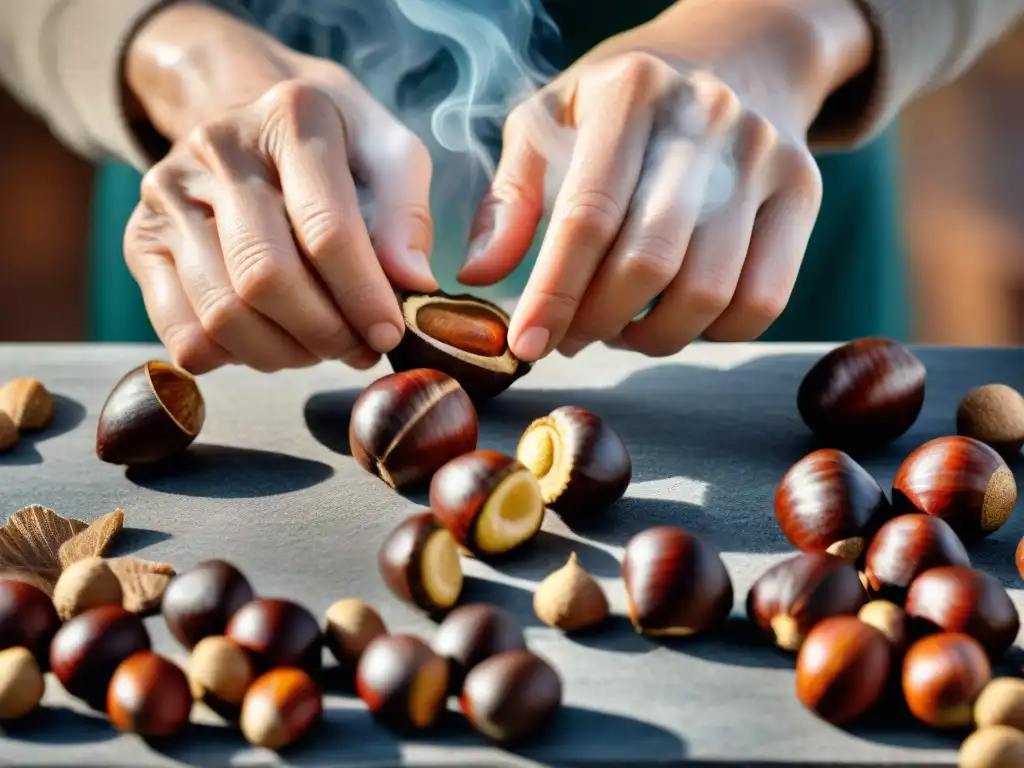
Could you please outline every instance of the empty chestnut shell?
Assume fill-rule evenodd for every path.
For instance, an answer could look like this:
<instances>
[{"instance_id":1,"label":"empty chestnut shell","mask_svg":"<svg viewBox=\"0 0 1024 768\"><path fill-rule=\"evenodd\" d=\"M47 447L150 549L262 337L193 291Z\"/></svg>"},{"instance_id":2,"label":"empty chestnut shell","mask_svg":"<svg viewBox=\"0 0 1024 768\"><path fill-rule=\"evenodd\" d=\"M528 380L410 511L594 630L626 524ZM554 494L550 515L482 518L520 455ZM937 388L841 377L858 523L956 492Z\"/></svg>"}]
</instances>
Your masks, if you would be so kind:
<instances>
[{"instance_id":1,"label":"empty chestnut shell","mask_svg":"<svg viewBox=\"0 0 1024 768\"><path fill-rule=\"evenodd\" d=\"M457 544L451 533L437 522L431 512L414 513L395 528L382 542L378 555L378 569L385 584L398 598L431 614L447 611L459 600L463 586L463 573Z\"/></svg>"},{"instance_id":2,"label":"empty chestnut shell","mask_svg":"<svg viewBox=\"0 0 1024 768\"><path fill-rule=\"evenodd\" d=\"M901 465L895 477L893 487L893 507L898 514L918 512L943 518L967 544L980 539L999 529L1009 517L1017 500L1017 490L1013 474L998 453L986 444L968 437L948 436L931 440L914 450Z\"/></svg>"},{"instance_id":3,"label":"empty chestnut shell","mask_svg":"<svg viewBox=\"0 0 1024 768\"><path fill-rule=\"evenodd\" d=\"M496 396L529 371L532 365L518 359L507 345L509 317L500 307L486 300L466 294L451 295L438 291L431 294L409 294L401 296L406 332L398 346L387 355L394 371L405 371L417 368L430 368L443 372L459 382L472 399L480 400Z\"/></svg>"},{"instance_id":4,"label":"empty chestnut shell","mask_svg":"<svg viewBox=\"0 0 1024 768\"><path fill-rule=\"evenodd\" d=\"M478 603L461 606L450 612L438 627L431 642L431 648L449 662L449 693L456 694L461 690L466 674L484 660L501 652L527 649L524 633L516 619L507 610L491 605Z\"/></svg>"},{"instance_id":5,"label":"empty chestnut shell","mask_svg":"<svg viewBox=\"0 0 1024 768\"><path fill-rule=\"evenodd\" d=\"M782 649L795 652L801 647L808 632L820 621L831 616L856 614L866 602L867 597L856 569L844 560L825 553L802 553L773 565L755 582L748 593L746 608L750 619Z\"/></svg>"},{"instance_id":6,"label":"empty chestnut shell","mask_svg":"<svg viewBox=\"0 0 1024 768\"><path fill-rule=\"evenodd\" d=\"M964 545L949 525L940 518L919 514L897 516L883 525L872 540L866 555L864 574L870 594L902 605L908 587L918 575L931 568L947 565L970 565L969 557Z\"/></svg>"},{"instance_id":7,"label":"empty chestnut shell","mask_svg":"<svg viewBox=\"0 0 1024 768\"><path fill-rule=\"evenodd\" d=\"M132 466L160 461L181 453L189 447L200 433L205 420L205 402L195 378L189 372L168 363L154 360L145 363L126 374L114 387L102 408L99 418L95 451L101 460L112 464Z\"/></svg>"},{"instance_id":8,"label":"empty chestnut shell","mask_svg":"<svg viewBox=\"0 0 1024 768\"><path fill-rule=\"evenodd\" d=\"M455 379L437 370L419 368L385 376L370 384L357 398L352 409L349 427L350 452L358 464L393 488L402 489L424 484L447 461L476 448L478 437L478 420L476 411L468 395Z\"/></svg>"},{"instance_id":9,"label":"empty chestnut shell","mask_svg":"<svg viewBox=\"0 0 1024 768\"><path fill-rule=\"evenodd\" d=\"M960 402L956 416L958 434L974 438L989 445L1008 460L1016 456L1024 445L1024 395L1005 384L988 384L971 390Z\"/></svg>"},{"instance_id":10,"label":"empty chestnut shell","mask_svg":"<svg viewBox=\"0 0 1024 768\"><path fill-rule=\"evenodd\" d=\"M61 620L50 597L40 589L28 583L11 579L1 579L0 584L0 650L21 646L32 652L41 670L46 671L49 667L49 651L51 641L61 625Z\"/></svg>"},{"instance_id":11,"label":"empty chestnut shell","mask_svg":"<svg viewBox=\"0 0 1024 768\"><path fill-rule=\"evenodd\" d=\"M974 703L991 679L990 661L983 647L973 637L960 633L940 633L923 638L912 644L904 659L902 674L902 687L909 710L917 719L934 728L962 728L972 725Z\"/></svg>"},{"instance_id":12,"label":"empty chestnut shell","mask_svg":"<svg viewBox=\"0 0 1024 768\"><path fill-rule=\"evenodd\" d=\"M316 618L304 607L290 600L278 598L259 598L246 603L232 615L224 634L249 652L258 674L275 667L296 667L313 674L321 670L322 652L322 634Z\"/></svg>"},{"instance_id":13,"label":"empty chestnut shell","mask_svg":"<svg viewBox=\"0 0 1024 768\"><path fill-rule=\"evenodd\" d=\"M798 389L797 402L799 413L808 427L820 438L832 447L873 448L889 443L905 433L918 418L924 401L926 370L922 362L905 346L893 340L875 337L854 340L828 352L807 372Z\"/></svg>"},{"instance_id":14,"label":"empty chestnut shell","mask_svg":"<svg viewBox=\"0 0 1024 768\"><path fill-rule=\"evenodd\" d=\"M447 698L449 669L447 661L432 650L421 638L404 634L379 636L367 647L359 661L356 673L356 690L374 717L387 726L398 729L426 729L433 725L444 711Z\"/></svg>"},{"instance_id":15,"label":"empty chestnut shell","mask_svg":"<svg viewBox=\"0 0 1024 768\"><path fill-rule=\"evenodd\" d=\"M256 679L249 688L243 701L239 721L240 730L248 742L256 746L274 750L279 750L298 742L312 731L321 721L323 713L323 693L315 682L304 670L286 666L272 669Z\"/></svg>"},{"instance_id":16,"label":"empty chestnut shell","mask_svg":"<svg viewBox=\"0 0 1024 768\"><path fill-rule=\"evenodd\" d=\"M774 503L775 512L783 533L794 546L805 552L827 552L854 563L859 561L878 528L891 517L891 507L879 484L864 468L844 452L834 449L820 449L809 454L791 466L778 485Z\"/></svg>"},{"instance_id":17,"label":"empty chestnut shell","mask_svg":"<svg viewBox=\"0 0 1024 768\"><path fill-rule=\"evenodd\" d=\"M107 713L111 723L119 731L133 733L148 737L166 737L178 732L188 723L193 701L186 674L174 663L151 651L140 651L129 656L115 670L107 692Z\"/></svg>"},{"instance_id":18,"label":"empty chestnut shell","mask_svg":"<svg viewBox=\"0 0 1024 768\"><path fill-rule=\"evenodd\" d=\"M595 414L575 406L563 406L532 422L524 432L518 444L516 458L539 479L545 505L570 522L599 512L622 497L630 484L632 472L631 458L622 440L607 422Z\"/></svg>"},{"instance_id":19,"label":"empty chestnut shell","mask_svg":"<svg viewBox=\"0 0 1024 768\"><path fill-rule=\"evenodd\" d=\"M512 650L492 656L474 667L467 676L459 700L461 710L473 728L491 740L501 744L519 743L533 737L552 723L562 703L563 687L560 677L553 667L543 659L528 650Z\"/></svg>"},{"instance_id":20,"label":"empty chestnut shell","mask_svg":"<svg viewBox=\"0 0 1024 768\"><path fill-rule=\"evenodd\" d=\"M166 588L162 598L161 612L169 630L178 642L187 649L191 649L205 637L222 635L231 616L243 605L254 599L254 591L246 577L234 565L219 559L211 559L202 562L174 577Z\"/></svg>"},{"instance_id":21,"label":"empty chestnut shell","mask_svg":"<svg viewBox=\"0 0 1024 768\"><path fill-rule=\"evenodd\" d=\"M545 508L539 482L532 472L517 460L494 450L480 449L462 455L448 462L437 471L430 484L430 504L436 520L451 532L459 544L474 555L486 557L504 554L528 542L537 535L543 522Z\"/></svg>"},{"instance_id":22,"label":"empty chestnut shell","mask_svg":"<svg viewBox=\"0 0 1024 768\"><path fill-rule=\"evenodd\" d=\"M711 629L723 623L732 610L734 594L731 578L718 552L699 538L680 528L669 526L657 526L635 534L625 545L621 568L625 585L628 617L638 632L652 636L689 636Z\"/></svg>"}]
</instances>

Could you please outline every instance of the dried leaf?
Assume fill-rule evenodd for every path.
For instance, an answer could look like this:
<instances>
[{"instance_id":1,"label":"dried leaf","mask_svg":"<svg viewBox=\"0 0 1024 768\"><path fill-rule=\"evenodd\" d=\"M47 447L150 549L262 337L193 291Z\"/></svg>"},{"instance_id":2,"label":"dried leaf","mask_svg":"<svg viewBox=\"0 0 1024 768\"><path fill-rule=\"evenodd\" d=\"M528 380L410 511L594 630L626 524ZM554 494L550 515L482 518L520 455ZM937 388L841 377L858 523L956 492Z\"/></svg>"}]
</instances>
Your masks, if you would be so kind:
<instances>
[{"instance_id":1,"label":"dried leaf","mask_svg":"<svg viewBox=\"0 0 1024 768\"><path fill-rule=\"evenodd\" d=\"M75 562L90 557L103 556L116 535L123 529L124 513L120 508L99 518L82 531L68 540L60 547L59 556L62 568L66 568Z\"/></svg>"},{"instance_id":2,"label":"dried leaf","mask_svg":"<svg viewBox=\"0 0 1024 768\"><path fill-rule=\"evenodd\" d=\"M126 610L136 613L148 613L159 606L165 589L175 575L174 567L168 564L144 560L131 557L110 558L107 563L120 580L124 597L123 605Z\"/></svg>"},{"instance_id":3,"label":"dried leaf","mask_svg":"<svg viewBox=\"0 0 1024 768\"><path fill-rule=\"evenodd\" d=\"M33 571L24 569L8 568L0 568L0 580L11 580L22 581L38 588L46 593L47 595L52 597L56 582L60 575L59 571Z\"/></svg>"},{"instance_id":4,"label":"dried leaf","mask_svg":"<svg viewBox=\"0 0 1024 768\"><path fill-rule=\"evenodd\" d=\"M0 530L0 568L21 569L40 572L61 570L60 548L67 541L88 527L87 523L78 519L62 517L52 510L39 505L32 505L16 512Z\"/></svg>"}]
</instances>

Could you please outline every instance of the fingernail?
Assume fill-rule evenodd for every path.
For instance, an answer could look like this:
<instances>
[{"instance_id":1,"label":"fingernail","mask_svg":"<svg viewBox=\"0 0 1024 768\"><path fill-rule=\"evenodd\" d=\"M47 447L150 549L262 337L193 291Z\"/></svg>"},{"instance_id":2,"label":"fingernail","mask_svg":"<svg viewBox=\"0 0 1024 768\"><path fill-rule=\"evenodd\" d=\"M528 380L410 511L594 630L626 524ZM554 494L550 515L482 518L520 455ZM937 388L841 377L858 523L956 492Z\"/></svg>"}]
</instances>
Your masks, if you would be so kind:
<instances>
[{"instance_id":1,"label":"fingernail","mask_svg":"<svg viewBox=\"0 0 1024 768\"><path fill-rule=\"evenodd\" d=\"M574 357L577 354L587 345L587 342L576 339L565 338L559 347L559 350L563 356L570 358Z\"/></svg>"},{"instance_id":2,"label":"fingernail","mask_svg":"<svg viewBox=\"0 0 1024 768\"><path fill-rule=\"evenodd\" d=\"M493 239L493 233L488 232L479 236L471 242L468 249L467 256L460 269L464 269L480 259L486 251Z\"/></svg>"},{"instance_id":3,"label":"fingernail","mask_svg":"<svg viewBox=\"0 0 1024 768\"><path fill-rule=\"evenodd\" d=\"M463 270L484 255L495 239L504 223L505 217L504 206L496 201L482 207L471 229L471 238L466 259L462 266Z\"/></svg>"},{"instance_id":4,"label":"fingernail","mask_svg":"<svg viewBox=\"0 0 1024 768\"><path fill-rule=\"evenodd\" d=\"M384 322L373 325L368 331L366 341L373 349L381 353L385 353L390 351L396 347L400 341L402 336L402 331L393 324Z\"/></svg>"},{"instance_id":5,"label":"fingernail","mask_svg":"<svg viewBox=\"0 0 1024 768\"><path fill-rule=\"evenodd\" d=\"M436 286L436 280L432 273L429 260L427 256L423 251L417 250L408 250L403 253L402 258L407 268L425 281Z\"/></svg>"},{"instance_id":6,"label":"fingernail","mask_svg":"<svg viewBox=\"0 0 1024 768\"><path fill-rule=\"evenodd\" d=\"M550 333L546 328L532 327L520 334L514 345L514 353L522 359L531 360L538 360L545 351L550 338Z\"/></svg>"}]
</instances>

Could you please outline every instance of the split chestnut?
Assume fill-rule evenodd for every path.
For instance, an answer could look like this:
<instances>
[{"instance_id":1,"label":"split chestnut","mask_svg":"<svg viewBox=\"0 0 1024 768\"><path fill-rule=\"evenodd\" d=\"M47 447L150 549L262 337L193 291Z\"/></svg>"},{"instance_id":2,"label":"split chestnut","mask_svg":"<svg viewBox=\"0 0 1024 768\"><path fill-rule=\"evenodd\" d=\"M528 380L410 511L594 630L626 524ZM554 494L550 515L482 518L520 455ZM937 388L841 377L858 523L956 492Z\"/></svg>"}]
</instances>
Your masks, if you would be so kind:
<instances>
[{"instance_id":1,"label":"split chestnut","mask_svg":"<svg viewBox=\"0 0 1024 768\"><path fill-rule=\"evenodd\" d=\"M406 634L382 635L370 643L360 659L356 673L356 691L373 716L386 726L399 730L429 728L438 720L445 708L449 684L449 663L418 637Z\"/></svg>"},{"instance_id":2,"label":"split chestnut","mask_svg":"<svg viewBox=\"0 0 1024 768\"><path fill-rule=\"evenodd\" d=\"M902 604L909 586L916 577L930 568L947 565L970 565L969 557L964 545L949 525L940 518L922 514L909 514L896 517L883 525L872 540L865 558L865 577L870 595Z\"/></svg>"},{"instance_id":3,"label":"split chestnut","mask_svg":"<svg viewBox=\"0 0 1024 768\"><path fill-rule=\"evenodd\" d=\"M463 588L463 577L460 557L456 541L450 532L436 521L430 511L411 515L394 529L382 542L378 555L378 570L385 584L396 597L431 614L445 612L457 603Z\"/></svg>"}]
</instances>

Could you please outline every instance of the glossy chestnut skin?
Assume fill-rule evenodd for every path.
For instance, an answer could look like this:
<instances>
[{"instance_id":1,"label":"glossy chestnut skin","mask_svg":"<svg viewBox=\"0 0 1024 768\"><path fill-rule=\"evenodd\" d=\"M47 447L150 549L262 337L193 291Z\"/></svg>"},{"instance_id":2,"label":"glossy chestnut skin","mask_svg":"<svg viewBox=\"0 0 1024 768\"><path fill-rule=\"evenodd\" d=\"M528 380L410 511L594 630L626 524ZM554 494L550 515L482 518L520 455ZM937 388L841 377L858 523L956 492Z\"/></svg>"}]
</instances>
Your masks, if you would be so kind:
<instances>
[{"instance_id":1,"label":"glossy chestnut skin","mask_svg":"<svg viewBox=\"0 0 1024 768\"><path fill-rule=\"evenodd\" d=\"M860 464L843 451L827 448L814 451L793 464L785 474L778 485L774 501L774 509L783 533L794 546L805 552L827 552L855 563L861 560L871 538L892 515L890 504L878 483Z\"/></svg>"},{"instance_id":2,"label":"glossy chestnut skin","mask_svg":"<svg viewBox=\"0 0 1024 768\"><path fill-rule=\"evenodd\" d=\"M428 511L411 515L388 534L382 542L378 554L378 570L385 584L394 595L403 601L431 614L447 611L458 601L463 589L463 576L457 544L450 532L436 521L433 514Z\"/></svg>"},{"instance_id":3,"label":"glossy chestnut skin","mask_svg":"<svg viewBox=\"0 0 1024 768\"><path fill-rule=\"evenodd\" d=\"M421 638L406 634L393 634L379 637L370 643L360 659L356 672L356 691L374 717L383 724L394 729L426 729L433 725L444 711L447 699L449 667L447 661L432 650Z\"/></svg>"},{"instance_id":4,"label":"glossy chestnut skin","mask_svg":"<svg viewBox=\"0 0 1024 768\"><path fill-rule=\"evenodd\" d=\"M165 362L151 360L124 375L113 388L102 407L97 426L96 452L99 459L112 464L132 466L153 463L172 457L186 450L201 432L205 419L205 402L194 376L182 369Z\"/></svg>"},{"instance_id":5,"label":"glossy chestnut skin","mask_svg":"<svg viewBox=\"0 0 1024 768\"><path fill-rule=\"evenodd\" d=\"M28 583L12 579L0 579L0 650L16 647L25 647L33 653L41 669L45 672L49 667L49 651L51 641L61 625L61 620L50 597L40 589Z\"/></svg>"},{"instance_id":6,"label":"glossy chestnut skin","mask_svg":"<svg viewBox=\"0 0 1024 768\"><path fill-rule=\"evenodd\" d=\"M1024 537L1022 537L1017 547L1015 554L1015 561L1018 572L1023 580L1024 578Z\"/></svg>"},{"instance_id":7,"label":"glossy chestnut skin","mask_svg":"<svg viewBox=\"0 0 1024 768\"><path fill-rule=\"evenodd\" d=\"M625 494L632 478L632 463L627 449L621 438L606 421L592 412L573 406L562 406L531 423L524 432L517 446L516 458L539 479L545 504L568 522L580 522L610 506Z\"/></svg>"},{"instance_id":8,"label":"glossy chestnut skin","mask_svg":"<svg viewBox=\"0 0 1024 768\"><path fill-rule=\"evenodd\" d=\"M460 691L466 676L471 670L487 658L506 651L527 649L524 633L518 621L507 610L492 605L477 603L458 607L449 613L436 630L430 644L433 651L446 659L449 665L449 693L456 694Z\"/></svg>"},{"instance_id":9,"label":"glossy chestnut skin","mask_svg":"<svg viewBox=\"0 0 1024 768\"><path fill-rule=\"evenodd\" d=\"M151 640L142 619L120 606L107 605L89 609L63 624L54 637L50 647L50 667L54 675L69 694L100 710L105 709L108 686L118 666L133 653L151 650Z\"/></svg>"},{"instance_id":10,"label":"glossy chestnut skin","mask_svg":"<svg viewBox=\"0 0 1024 768\"><path fill-rule=\"evenodd\" d=\"M831 616L855 615L868 600L856 569L846 561L829 554L817 552L800 554L773 565L754 583L748 593L746 604L747 613L753 622L783 650L798 651L809 631L822 620Z\"/></svg>"},{"instance_id":11,"label":"glossy chestnut skin","mask_svg":"<svg viewBox=\"0 0 1024 768\"><path fill-rule=\"evenodd\" d=\"M980 570L964 566L945 566L931 569L917 576L911 584L906 596L905 607L915 634L920 635L936 632L959 632L975 637L993 658L1000 656L1014 643L1020 627L1020 619L1015 605L999 580Z\"/></svg>"},{"instance_id":12,"label":"glossy chestnut skin","mask_svg":"<svg viewBox=\"0 0 1024 768\"><path fill-rule=\"evenodd\" d=\"M141 651L131 655L118 666L111 680L107 693L106 707L109 720L117 730L147 737L166 737L178 732L188 723L193 701L186 674L175 664L152 651Z\"/></svg>"},{"instance_id":13,"label":"glossy chestnut skin","mask_svg":"<svg viewBox=\"0 0 1024 768\"><path fill-rule=\"evenodd\" d=\"M478 417L472 401L456 380L436 370L419 368L384 376L372 383L359 395L352 408L349 427L349 442L352 456L360 466L396 490L423 486L446 461L476 448L478 437Z\"/></svg>"},{"instance_id":14,"label":"glossy chestnut skin","mask_svg":"<svg viewBox=\"0 0 1024 768\"><path fill-rule=\"evenodd\" d=\"M248 580L234 565L219 559L208 559L175 576L167 587L162 597L161 612L169 630L176 640L187 649L191 649L204 638L223 634L230 617L243 605L254 599L254 591Z\"/></svg>"},{"instance_id":15,"label":"glossy chestnut skin","mask_svg":"<svg viewBox=\"0 0 1024 768\"><path fill-rule=\"evenodd\" d=\"M926 369L919 359L904 345L886 338L873 337L853 340L827 353L807 372L798 389L797 400L798 411L807 426L830 447L854 449L877 448L894 440L907 432L919 416L924 401Z\"/></svg>"},{"instance_id":16,"label":"glossy chestnut skin","mask_svg":"<svg viewBox=\"0 0 1024 768\"><path fill-rule=\"evenodd\" d=\"M962 728L971 725L973 718L973 707L976 700L991 679L991 668L989 658L980 643L970 636L960 633L941 633L925 637L912 644L904 659L902 673L902 687L909 710L917 719L934 728Z\"/></svg>"},{"instance_id":17,"label":"glossy chestnut skin","mask_svg":"<svg viewBox=\"0 0 1024 768\"><path fill-rule=\"evenodd\" d=\"M949 525L940 518L919 514L897 516L884 524L875 535L866 553L864 573L870 595L902 604L911 582L921 573L935 567L947 565L970 565L969 557L964 545Z\"/></svg>"},{"instance_id":18,"label":"glossy chestnut skin","mask_svg":"<svg viewBox=\"0 0 1024 768\"><path fill-rule=\"evenodd\" d=\"M545 510L540 485L535 476L516 459L491 449L479 449L459 456L443 465L432 478L430 486L430 505L436 520L450 532L461 546L479 558L504 554L525 544L536 536L542 526Z\"/></svg>"},{"instance_id":19,"label":"glossy chestnut skin","mask_svg":"<svg viewBox=\"0 0 1024 768\"><path fill-rule=\"evenodd\" d=\"M304 607L290 600L279 598L257 598L245 604L232 615L223 635L248 651L258 674L275 667L287 666L300 668L314 675L321 669L322 645L322 634L316 618Z\"/></svg>"},{"instance_id":20,"label":"glossy chestnut skin","mask_svg":"<svg viewBox=\"0 0 1024 768\"><path fill-rule=\"evenodd\" d=\"M528 650L513 650L492 656L474 667L467 676L459 700L461 710L473 728L494 742L505 745L522 742L535 736L552 723L562 703L563 685L560 676L548 662Z\"/></svg>"},{"instance_id":21,"label":"glossy chestnut skin","mask_svg":"<svg viewBox=\"0 0 1024 768\"><path fill-rule=\"evenodd\" d=\"M652 636L688 636L709 630L722 624L732 610L734 591L730 576L718 552L701 539L680 528L671 526L657 526L635 534L626 544L620 569L625 583L628 617L638 632Z\"/></svg>"},{"instance_id":22,"label":"glossy chestnut skin","mask_svg":"<svg viewBox=\"0 0 1024 768\"><path fill-rule=\"evenodd\" d=\"M323 693L314 680L304 670L286 666L273 669L258 677L249 688L243 701L239 721L240 730L247 741L255 746L278 750L296 743L305 737L321 722L323 713Z\"/></svg>"},{"instance_id":23,"label":"glossy chestnut skin","mask_svg":"<svg viewBox=\"0 0 1024 768\"><path fill-rule=\"evenodd\" d=\"M895 477L893 487L893 506L898 515L917 512L943 518L964 542L970 543L987 536L1000 528L1010 516L1017 499L1017 491L1013 473L997 452L982 442L963 436L948 436L930 440L913 451L902 464Z\"/></svg>"}]
</instances>

